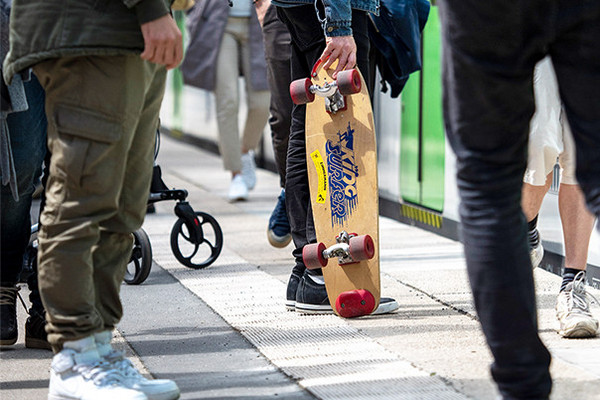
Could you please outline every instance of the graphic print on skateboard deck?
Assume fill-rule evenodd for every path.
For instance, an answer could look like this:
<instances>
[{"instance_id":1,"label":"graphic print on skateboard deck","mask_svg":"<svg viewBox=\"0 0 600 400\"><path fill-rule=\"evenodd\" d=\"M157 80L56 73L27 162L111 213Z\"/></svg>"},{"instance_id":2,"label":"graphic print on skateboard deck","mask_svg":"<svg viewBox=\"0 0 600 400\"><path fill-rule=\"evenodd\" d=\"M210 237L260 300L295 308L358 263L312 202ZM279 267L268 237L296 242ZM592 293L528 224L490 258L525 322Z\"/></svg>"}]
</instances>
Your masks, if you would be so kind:
<instances>
[{"instance_id":1,"label":"graphic print on skateboard deck","mask_svg":"<svg viewBox=\"0 0 600 400\"><path fill-rule=\"evenodd\" d=\"M313 71L312 79L295 80L290 87L293 100L298 104L307 103L306 116L306 148L311 204L318 243L305 246L303 256L307 268L318 268L323 266L323 273L330 302L336 313L343 317L353 317L370 314L378 307L380 296L380 285L378 227L379 218L375 132L371 105L368 90L358 69L339 72L337 81L330 76L334 69L323 70L317 62Z\"/></svg>"}]
</instances>

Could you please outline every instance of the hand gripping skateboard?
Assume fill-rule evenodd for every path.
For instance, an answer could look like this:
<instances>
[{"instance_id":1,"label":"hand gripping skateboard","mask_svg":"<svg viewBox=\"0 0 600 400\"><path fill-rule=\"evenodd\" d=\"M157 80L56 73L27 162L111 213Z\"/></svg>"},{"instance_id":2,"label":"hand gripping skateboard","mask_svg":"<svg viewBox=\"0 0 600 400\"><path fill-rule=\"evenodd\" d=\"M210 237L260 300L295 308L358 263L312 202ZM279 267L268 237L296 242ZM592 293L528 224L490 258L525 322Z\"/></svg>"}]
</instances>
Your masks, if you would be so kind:
<instances>
[{"instance_id":1,"label":"hand gripping skateboard","mask_svg":"<svg viewBox=\"0 0 600 400\"><path fill-rule=\"evenodd\" d=\"M306 104L306 148L311 204L318 243L306 245L303 250L303 261L309 269L322 268L329 300L336 313L343 317L355 317L370 314L378 307L380 296L380 283L378 237L378 194L375 132L371 105L367 87L358 68L339 72L336 80L331 77L332 69L324 70L319 62L314 67L310 78L293 81L289 87L293 101L297 104Z\"/></svg>"}]
</instances>

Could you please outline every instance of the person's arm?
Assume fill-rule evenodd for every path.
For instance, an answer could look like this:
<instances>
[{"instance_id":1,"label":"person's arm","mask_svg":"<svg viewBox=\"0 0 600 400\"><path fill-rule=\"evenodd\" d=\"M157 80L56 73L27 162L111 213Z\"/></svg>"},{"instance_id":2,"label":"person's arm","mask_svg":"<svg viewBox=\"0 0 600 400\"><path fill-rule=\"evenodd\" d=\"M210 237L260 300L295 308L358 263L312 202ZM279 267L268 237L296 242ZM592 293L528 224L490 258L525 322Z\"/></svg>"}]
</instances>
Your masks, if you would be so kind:
<instances>
[{"instance_id":1,"label":"person's arm","mask_svg":"<svg viewBox=\"0 0 600 400\"><path fill-rule=\"evenodd\" d=\"M324 0L325 10L325 14L328 16L325 24L326 48L319 59L324 63L323 68L329 68L338 59L338 64L332 76L336 78L339 71L353 68L356 64L356 54L357 48L352 33L351 25L352 21L352 12L349 0Z\"/></svg>"}]
</instances>

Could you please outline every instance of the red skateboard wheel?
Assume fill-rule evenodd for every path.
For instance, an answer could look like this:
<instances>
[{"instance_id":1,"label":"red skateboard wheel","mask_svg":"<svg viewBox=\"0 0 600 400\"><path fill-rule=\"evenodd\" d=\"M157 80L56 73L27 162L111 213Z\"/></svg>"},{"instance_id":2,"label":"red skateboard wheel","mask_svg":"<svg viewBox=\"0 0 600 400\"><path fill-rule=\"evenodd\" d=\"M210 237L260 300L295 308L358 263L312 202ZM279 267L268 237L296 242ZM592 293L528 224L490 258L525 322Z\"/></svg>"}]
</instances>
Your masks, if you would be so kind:
<instances>
[{"instance_id":1,"label":"red skateboard wheel","mask_svg":"<svg viewBox=\"0 0 600 400\"><path fill-rule=\"evenodd\" d=\"M350 95L358 93L361 91L361 81L359 72L355 69L351 69L349 70L345 70L338 73L336 81L339 90L342 95Z\"/></svg>"},{"instance_id":2,"label":"red skateboard wheel","mask_svg":"<svg viewBox=\"0 0 600 400\"><path fill-rule=\"evenodd\" d=\"M370 235L362 235L360 236L351 237L349 241L349 251L350 255L354 261L360 261L367 260L373 258L375 252L375 248L374 243Z\"/></svg>"},{"instance_id":3,"label":"red skateboard wheel","mask_svg":"<svg viewBox=\"0 0 600 400\"><path fill-rule=\"evenodd\" d=\"M323 257L323 252L327 247L322 243L315 243L303 246L302 256L305 266L309 269L316 269L324 267L327 265L328 261L327 259Z\"/></svg>"},{"instance_id":4,"label":"red skateboard wheel","mask_svg":"<svg viewBox=\"0 0 600 400\"><path fill-rule=\"evenodd\" d=\"M290 85L290 94L293 102L299 105L308 103L313 101L315 97L314 93L310 92L310 86L313 84L309 78L293 80Z\"/></svg>"},{"instance_id":5,"label":"red skateboard wheel","mask_svg":"<svg viewBox=\"0 0 600 400\"><path fill-rule=\"evenodd\" d=\"M337 297L335 306L337 312L341 317L348 318L356 317L371 314L375 308L375 298L368 290L361 289L343 292Z\"/></svg>"}]
</instances>

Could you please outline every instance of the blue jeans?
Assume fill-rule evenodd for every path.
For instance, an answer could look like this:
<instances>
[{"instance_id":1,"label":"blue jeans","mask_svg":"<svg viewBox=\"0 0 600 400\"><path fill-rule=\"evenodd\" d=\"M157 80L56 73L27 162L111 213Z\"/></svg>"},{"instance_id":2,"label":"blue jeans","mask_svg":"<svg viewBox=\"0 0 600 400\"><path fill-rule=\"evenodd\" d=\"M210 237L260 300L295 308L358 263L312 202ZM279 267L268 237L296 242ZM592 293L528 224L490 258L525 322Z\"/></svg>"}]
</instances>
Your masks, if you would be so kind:
<instances>
[{"instance_id":1,"label":"blue jeans","mask_svg":"<svg viewBox=\"0 0 600 400\"><path fill-rule=\"evenodd\" d=\"M0 273L2 286L11 286L18 282L22 267L24 253L29 241L31 225L30 211L35 182L39 179L46 150L46 135L47 125L44 106L45 94L36 77L32 74L31 80L24 83L26 95L29 107L26 111L9 114L7 120L16 174L19 194L19 200L15 201L8 185L1 187L1 250Z\"/></svg>"},{"instance_id":2,"label":"blue jeans","mask_svg":"<svg viewBox=\"0 0 600 400\"><path fill-rule=\"evenodd\" d=\"M294 105L292 112L291 128L288 147L285 190L286 194L286 203L293 241L295 248L292 253L295 259L294 273L301 274L306 270L302 258L302 249L307 243L316 243L316 236L310 201L306 159L305 130L306 105ZM278 16L287 26L292 39L291 54L291 75L292 80L300 79L309 77L313 66L321 55L325 47L325 41L322 28L316 16L314 5L310 5L287 8L277 7ZM352 24L353 34L357 47L357 63L367 83L371 82L370 75L369 55L368 18L365 11L352 10ZM309 271L315 274L322 274L321 269ZM370 86L368 92L373 93Z\"/></svg>"},{"instance_id":3,"label":"blue jeans","mask_svg":"<svg viewBox=\"0 0 600 400\"><path fill-rule=\"evenodd\" d=\"M457 156L457 182L461 201L460 212L468 273L476 307L483 331L494 358L492 374L504 399L548 399L552 384L549 372L550 355L538 336L535 293L526 235L526 223L520 206L522 179L526 167L529 123L534 112L533 73L535 63L549 53L554 64L562 99L575 138L577 159L576 174L590 208L596 215L600 214L600 79L600 2L577 0L497 0L483 2L479 0L443 0L440 6L444 55L444 109L447 137Z\"/></svg>"}]
</instances>

